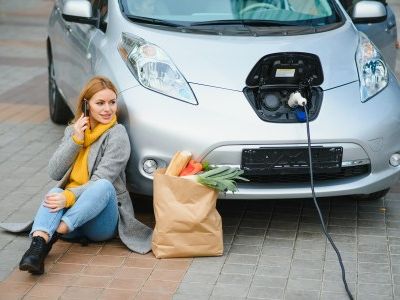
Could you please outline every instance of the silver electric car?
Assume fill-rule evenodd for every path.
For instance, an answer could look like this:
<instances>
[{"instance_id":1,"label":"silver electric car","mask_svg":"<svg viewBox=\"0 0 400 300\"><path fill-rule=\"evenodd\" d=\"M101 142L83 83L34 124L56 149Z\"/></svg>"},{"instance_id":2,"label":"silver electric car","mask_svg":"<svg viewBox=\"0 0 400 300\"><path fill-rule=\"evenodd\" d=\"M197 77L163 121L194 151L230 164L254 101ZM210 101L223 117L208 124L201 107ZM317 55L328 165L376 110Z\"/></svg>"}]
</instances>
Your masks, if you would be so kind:
<instances>
[{"instance_id":1,"label":"silver electric car","mask_svg":"<svg viewBox=\"0 0 400 300\"><path fill-rule=\"evenodd\" d=\"M380 24L388 18L387 6L381 1L354 1L349 14L338 0L134 0L56 0L49 22L48 45L50 114L53 121L65 124L74 109L78 92L90 77L99 74L109 77L119 88L119 120L127 129L131 139L132 151L127 170L128 186L133 193L152 195L152 175L157 168L166 166L177 150L190 150L196 160L202 160L214 165L227 165L241 167L250 181L238 184L239 192L220 196L233 199L303 198L311 195L307 154L307 133L303 108L288 105L289 99L298 92L306 99L310 125L316 196L362 195L371 199L382 196L400 177L400 88L393 72L394 65L378 47L363 33L357 30L354 23ZM385 34L396 34L393 26Z\"/></svg>"}]
</instances>

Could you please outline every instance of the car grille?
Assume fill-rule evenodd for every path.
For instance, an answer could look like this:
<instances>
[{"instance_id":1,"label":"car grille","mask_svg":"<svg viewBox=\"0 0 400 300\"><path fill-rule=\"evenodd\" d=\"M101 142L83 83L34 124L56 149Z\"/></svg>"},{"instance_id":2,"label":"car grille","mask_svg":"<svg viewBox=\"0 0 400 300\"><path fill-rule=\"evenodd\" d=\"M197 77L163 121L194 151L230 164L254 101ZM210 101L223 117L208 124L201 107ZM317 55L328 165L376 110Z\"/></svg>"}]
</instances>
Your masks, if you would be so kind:
<instances>
[{"instance_id":1,"label":"car grille","mask_svg":"<svg viewBox=\"0 0 400 300\"><path fill-rule=\"evenodd\" d=\"M314 181L334 180L354 177L364 175L370 174L370 164L367 165L356 166L350 167L342 167L340 171L335 173L322 173L314 174ZM310 182L309 172L304 174L297 174L275 175L269 175L257 176L243 175L253 183L282 183L305 182Z\"/></svg>"}]
</instances>

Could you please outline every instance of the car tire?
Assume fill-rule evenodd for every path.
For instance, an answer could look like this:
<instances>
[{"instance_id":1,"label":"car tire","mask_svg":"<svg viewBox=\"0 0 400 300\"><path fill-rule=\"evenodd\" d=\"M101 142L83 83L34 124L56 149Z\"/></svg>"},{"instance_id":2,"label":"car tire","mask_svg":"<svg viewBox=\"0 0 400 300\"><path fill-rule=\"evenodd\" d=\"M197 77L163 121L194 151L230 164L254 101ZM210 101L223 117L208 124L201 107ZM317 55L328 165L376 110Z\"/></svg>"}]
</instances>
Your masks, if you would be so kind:
<instances>
[{"instance_id":1,"label":"car tire","mask_svg":"<svg viewBox=\"0 0 400 300\"><path fill-rule=\"evenodd\" d=\"M51 56L49 54L48 77L48 87L49 107L50 117L53 122L57 124L66 124L72 119L73 115L59 91L55 78L54 66L53 61Z\"/></svg>"},{"instance_id":2,"label":"car tire","mask_svg":"<svg viewBox=\"0 0 400 300\"><path fill-rule=\"evenodd\" d=\"M146 213L150 213L154 211L153 208L153 199L152 197L143 195L130 193L130 197L131 197L135 212Z\"/></svg>"},{"instance_id":3,"label":"car tire","mask_svg":"<svg viewBox=\"0 0 400 300\"><path fill-rule=\"evenodd\" d=\"M380 191L369 194L361 195L354 195L353 197L357 199L369 201L375 201L380 199L386 195L389 191L390 190L389 188Z\"/></svg>"}]
</instances>

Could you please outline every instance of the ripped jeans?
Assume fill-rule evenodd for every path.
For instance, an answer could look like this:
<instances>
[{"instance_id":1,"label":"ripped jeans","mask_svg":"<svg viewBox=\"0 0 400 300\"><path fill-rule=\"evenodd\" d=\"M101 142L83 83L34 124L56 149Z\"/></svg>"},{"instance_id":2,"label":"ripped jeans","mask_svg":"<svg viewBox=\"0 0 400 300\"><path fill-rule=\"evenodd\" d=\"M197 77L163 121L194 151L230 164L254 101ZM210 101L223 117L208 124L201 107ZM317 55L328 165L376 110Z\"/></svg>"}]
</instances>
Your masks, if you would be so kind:
<instances>
[{"instance_id":1,"label":"ripped jeans","mask_svg":"<svg viewBox=\"0 0 400 300\"><path fill-rule=\"evenodd\" d=\"M114 237L117 231L118 217L119 219L116 192L114 187L107 179L99 179L89 185L76 201L72 207L63 209L56 212L50 212L50 209L41 204L35 217L30 236L36 231L42 231L47 233L50 239L62 221L66 224L69 230L68 234L63 236L67 239L72 239L84 237L92 241L103 241ZM52 188L49 193L60 193L64 190L60 188Z\"/></svg>"}]
</instances>

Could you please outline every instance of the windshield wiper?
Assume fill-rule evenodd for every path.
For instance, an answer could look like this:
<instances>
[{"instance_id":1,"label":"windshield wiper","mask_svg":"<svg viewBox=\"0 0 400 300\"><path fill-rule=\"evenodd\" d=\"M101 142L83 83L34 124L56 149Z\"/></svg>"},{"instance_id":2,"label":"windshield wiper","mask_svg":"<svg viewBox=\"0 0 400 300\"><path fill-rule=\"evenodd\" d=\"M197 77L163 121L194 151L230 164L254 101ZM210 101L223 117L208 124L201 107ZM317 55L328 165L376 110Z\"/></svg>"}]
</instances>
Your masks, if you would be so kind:
<instances>
[{"instance_id":1,"label":"windshield wiper","mask_svg":"<svg viewBox=\"0 0 400 300\"><path fill-rule=\"evenodd\" d=\"M190 24L190 26L200 26L219 25L237 25L258 26L297 26L297 24L275 21L268 20L246 19L236 19L234 20L218 20L199 22L195 22Z\"/></svg>"},{"instance_id":2,"label":"windshield wiper","mask_svg":"<svg viewBox=\"0 0 400 300\"><path fill-rule=\"evenodd\" d=\"M181 27L185 27L181 24L180 24L163 20L159 19L145 17L133 15L126 14L126 17L133 21L138 23L149 24L165 26L178 28Z\"/></svg>"}]
</instances>

